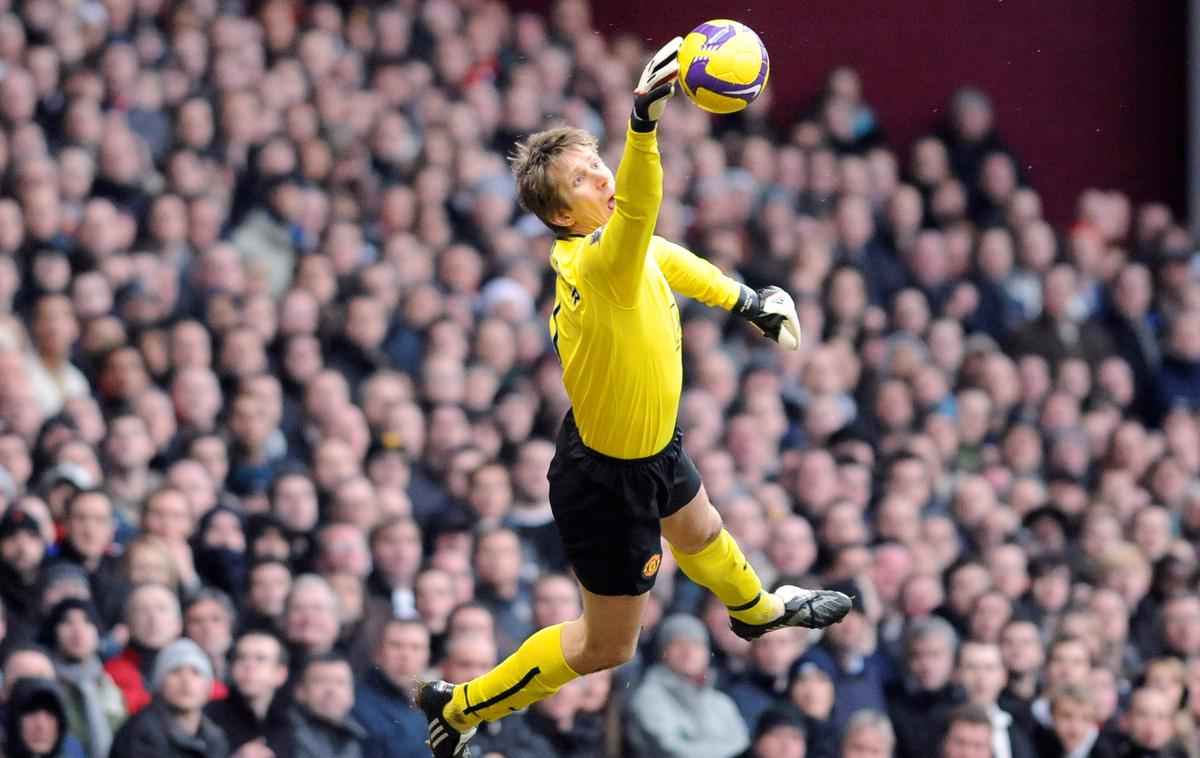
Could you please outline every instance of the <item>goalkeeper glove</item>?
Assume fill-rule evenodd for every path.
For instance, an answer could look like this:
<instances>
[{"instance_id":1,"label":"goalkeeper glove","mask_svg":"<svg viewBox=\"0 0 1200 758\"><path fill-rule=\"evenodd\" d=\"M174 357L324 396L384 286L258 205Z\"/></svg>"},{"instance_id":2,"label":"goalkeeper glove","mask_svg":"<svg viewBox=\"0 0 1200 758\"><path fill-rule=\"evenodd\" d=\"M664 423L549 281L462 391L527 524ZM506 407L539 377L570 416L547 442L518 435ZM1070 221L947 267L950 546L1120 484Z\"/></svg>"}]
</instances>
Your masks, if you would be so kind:
<instances>
[{"instance_id":1,"label":"goalkeeper glove","mask_svg":"<svg viewBox=\"0 0 1200 758\"><path fill-rule=\"evenodd\" d=\"M800 343L800 328L795 305L791 296L779 287L771 286L756 291L742 284L740 297L732 312L749 321L767 336L789 350L798 350Z\"/></svg>"},{"instance_id":2,"label":"goalkeeper glove","mask_svg":"<svg viewBox=\"0 0 1200 758\"><path fill-rule=\"evenodd\" d=\"M678 52L683 38L675 37L658 51L645 66L635 92L632 125L635 131L648 132L654 129L657 121L661 116L667 102L674 92L674 81L679 73Z\"/></svg>"}]
</instances>

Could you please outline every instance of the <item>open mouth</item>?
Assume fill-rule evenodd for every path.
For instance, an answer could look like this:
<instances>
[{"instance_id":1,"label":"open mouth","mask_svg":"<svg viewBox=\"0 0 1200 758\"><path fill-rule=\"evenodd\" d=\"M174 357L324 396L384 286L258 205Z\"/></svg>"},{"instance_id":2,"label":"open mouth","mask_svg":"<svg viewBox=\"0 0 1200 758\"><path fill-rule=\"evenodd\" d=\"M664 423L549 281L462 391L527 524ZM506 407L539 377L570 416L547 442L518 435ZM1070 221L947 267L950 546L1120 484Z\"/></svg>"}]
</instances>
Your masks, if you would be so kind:
<instances>
[{"instance_id":1,"label":"open mouth","mask_svg":"<svg viewBox=\"0 0 1200 758\"><path fill-rule=\"evenodd\" d=\"M610 211L613 211L615 208L615 196L608 198L607 206Z\"/></svg>"}]
</instances>

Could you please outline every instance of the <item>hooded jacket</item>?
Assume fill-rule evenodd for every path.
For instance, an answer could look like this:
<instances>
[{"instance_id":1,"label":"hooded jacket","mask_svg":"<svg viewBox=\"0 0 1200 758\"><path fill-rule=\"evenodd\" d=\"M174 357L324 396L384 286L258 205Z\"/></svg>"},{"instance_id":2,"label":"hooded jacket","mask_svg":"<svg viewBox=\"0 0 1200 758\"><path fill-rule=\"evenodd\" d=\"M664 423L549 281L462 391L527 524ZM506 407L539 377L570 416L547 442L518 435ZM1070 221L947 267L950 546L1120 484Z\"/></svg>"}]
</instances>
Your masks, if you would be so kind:
<instances>
[{"instance_id":1,"label":"hooded jacket","mask_svg":"<svg viewBox=\"0 0 1200 758\"><path fill-rule=\"evenodd\" d=\"M6 712L5 727L8 738L5 747L5 755L9 758L59 758L64 755L63 746L68 731L65 705L61 689L56 681L39 678L22 678L15 683ZM36 752L24 742L20 726L22 717L37 710L47 710L55 718L58 728L57 737L51 749L43 752Z\"/></svg>"}]
</instances>

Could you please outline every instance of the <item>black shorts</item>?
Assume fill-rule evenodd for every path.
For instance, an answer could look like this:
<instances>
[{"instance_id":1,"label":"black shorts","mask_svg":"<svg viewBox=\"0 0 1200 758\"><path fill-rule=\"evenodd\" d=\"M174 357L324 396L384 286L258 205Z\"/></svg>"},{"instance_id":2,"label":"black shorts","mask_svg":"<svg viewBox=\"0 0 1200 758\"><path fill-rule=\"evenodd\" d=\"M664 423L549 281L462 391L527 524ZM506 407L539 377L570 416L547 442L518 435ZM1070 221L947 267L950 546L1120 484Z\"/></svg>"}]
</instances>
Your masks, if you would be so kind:
<instances>
[{"instance_id":1,"label":"black shorts","mask_svg":"<svg viewBox=\"0 0 1200 758\"><path fill-rule=\"evenodd\" d=\"M699 472L683 448L678 429L669 444L657 454L640 459L616 459L584 446L570 410L562 425L548 474L551 506L569 560L581 585L594 594L611 596L644 594L653 587L662 556L660 519L671 515L693 500L702 485Z\"/></svg>"}]
</instances>

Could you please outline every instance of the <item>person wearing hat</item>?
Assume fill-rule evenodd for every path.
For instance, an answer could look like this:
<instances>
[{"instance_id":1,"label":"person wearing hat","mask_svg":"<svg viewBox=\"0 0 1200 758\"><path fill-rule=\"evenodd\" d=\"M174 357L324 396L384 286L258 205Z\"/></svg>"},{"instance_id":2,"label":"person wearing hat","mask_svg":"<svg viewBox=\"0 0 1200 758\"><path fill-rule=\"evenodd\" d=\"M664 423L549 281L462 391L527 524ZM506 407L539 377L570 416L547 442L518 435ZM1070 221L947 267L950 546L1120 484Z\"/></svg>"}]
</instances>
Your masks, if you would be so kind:
<instances>
[{"instance_id":1,"label":"person wearing hat","mask_svg":"<svg viewBox=\"0 0 1200 758\"><path fill-rule=\"evenodd\" d=\"M68 729L88 750L91 756L105 756L109 754L114 733L127 718L123 695L120 690L103 668L99 654L101 630L98 613L90 601L69 596L53 606L43 627L43 640L50 651L58 679L64 689L64 703Z\"/></svg>"},{"instance_id":2,"label":"person wearing hat","mask_svg":"<svg viewBox=\"0 0 1200 758\"><path fill-rule=\"evenodd\" d=\"M129 720L117 733L113 742L111 755L163 758L212 758L229 755L228 742L222 729L204 714L203 709L208 702L213 683L213 670L206 654L191 639L179 638L160 651L155 663L152 681L153 699L150 705Z\"/></svg>"},{"instance_id":3,"label":"person wearing hat","mask_svg":"<svg viewBox=\"0 0 1200 758\"><path fill-rule=\"evenodd\" d=\"M698 618L685 614L673 614L662 621L655 637L661 661L651 666L631 699L628 713L630 742L634 754L682 757L730 758L744 751L750 744L749 733L733 699L713 686L710 668L711 650L708 631Z\"/></svg>"},{"instance_id":4,"label":"person wearing hat","mask_svg":"<svg viewBox=\"0 0 1200 758\"><path fill-rule=\"evenodd\" d=\"M68 736L66 715L61 689L53 679L26 677L17 682L13 689L5 716L6 739L3 753L11 758L67 758L64 742Z\"/></svg>"},{"instance_id":5,"label":"person wearing hat","mask_svg":"<svg viewBox=\"0 0 1200 758\"><path fill-rule=\"evenodd\" d=\"M0 518L0 596L5 608L8 628L7 639L13 642L29 642L36 636L38 628L39 593L46 549L44 538L36 519L21 507L13 505Z\"/></svg>"}]
</instances>

